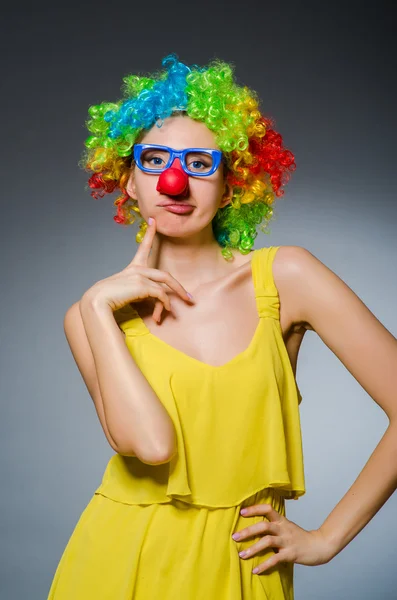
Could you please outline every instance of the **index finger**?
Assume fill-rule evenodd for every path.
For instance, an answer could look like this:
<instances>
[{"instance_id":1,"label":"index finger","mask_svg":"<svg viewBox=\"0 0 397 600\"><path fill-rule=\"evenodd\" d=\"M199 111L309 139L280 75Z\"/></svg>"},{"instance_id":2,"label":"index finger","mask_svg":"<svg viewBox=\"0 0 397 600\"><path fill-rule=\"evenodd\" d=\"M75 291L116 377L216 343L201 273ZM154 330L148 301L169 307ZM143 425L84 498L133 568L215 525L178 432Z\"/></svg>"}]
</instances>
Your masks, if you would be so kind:
<instances>
[{"instance_id":1,"label":"index finger","mask_svg":"<svg viewBox=\"0 0 397 600\"><path fill-rule=\"evenodd\" d=\"M137 264L143 266L147 266L148 260L149 255L152 247L154 237L156 233L156 224L153 218L149 218L149 223L151 219L153 221L148 226L146 230L145 235L133 259L131 264Z\"/></svg>"}]
</instances>

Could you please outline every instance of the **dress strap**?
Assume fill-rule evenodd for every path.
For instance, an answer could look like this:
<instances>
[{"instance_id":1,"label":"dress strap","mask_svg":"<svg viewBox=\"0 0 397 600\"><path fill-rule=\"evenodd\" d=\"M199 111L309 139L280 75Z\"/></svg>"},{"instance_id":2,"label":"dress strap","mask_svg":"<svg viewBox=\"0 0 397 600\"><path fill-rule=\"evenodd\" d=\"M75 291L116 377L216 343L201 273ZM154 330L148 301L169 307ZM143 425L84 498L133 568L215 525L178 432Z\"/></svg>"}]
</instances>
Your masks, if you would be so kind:
<instances>
[{"instance_id":1,"label":"dress strap","mask_svg":"<svg viewBox=\"0 0 397 600\"><path fill-rule=\"evenodd\" d=\"M279 320L279 316L280 302L278 293L273 276L272 266L275 255L280 246L272 246L258 249L252 257L252 274L259 317L270 317Z\"/></svg>"},{"instance_id":2,"label":"dress strap","mask_svg":"<svg viewBox=\"0 0 397 600\"><path fill-rule=\"evenodd\" d=\"M113 315L117 324L122 331L126 334L135 336L144 335L148 334L148 330L142 319L140 317L137 311L131 304L128 304L123 307L113 312Z\"/></svg>"}]
</instances>

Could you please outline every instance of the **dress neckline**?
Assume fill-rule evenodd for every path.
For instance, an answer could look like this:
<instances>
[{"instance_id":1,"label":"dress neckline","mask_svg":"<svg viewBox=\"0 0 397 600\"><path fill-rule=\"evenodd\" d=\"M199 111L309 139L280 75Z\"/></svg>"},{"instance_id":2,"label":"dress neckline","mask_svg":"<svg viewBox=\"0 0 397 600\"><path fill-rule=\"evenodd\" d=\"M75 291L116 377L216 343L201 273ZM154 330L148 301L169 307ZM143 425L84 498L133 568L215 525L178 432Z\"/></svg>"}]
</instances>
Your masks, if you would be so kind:
<instances>
[{"instance_id":1,"label":"dress neckline","mask_svg":"<svg viewBox=\"0 0 397 600\"><path fill-rule=\"evenodd\" d=\"M246 348L224 364L220 365L212 365L195 358L179 349L166 342L154 334L147 326L135 308L131 304L129 305L133 312L135 317L145 334L151 336L149 337L168 349L168 351L172 352L178 355L188 363L189 362L198 366L203 369L215 371L225 369L231 366L251 353L256 344L263 320L260 316L257 309L258 322L250 342ZM255 273L256 263L254 262L258 249L252 251L251 260L246 263L250 265L251 282L254 288L255 298L257 290L255 282Z\"/></svg>"}]
</instances>

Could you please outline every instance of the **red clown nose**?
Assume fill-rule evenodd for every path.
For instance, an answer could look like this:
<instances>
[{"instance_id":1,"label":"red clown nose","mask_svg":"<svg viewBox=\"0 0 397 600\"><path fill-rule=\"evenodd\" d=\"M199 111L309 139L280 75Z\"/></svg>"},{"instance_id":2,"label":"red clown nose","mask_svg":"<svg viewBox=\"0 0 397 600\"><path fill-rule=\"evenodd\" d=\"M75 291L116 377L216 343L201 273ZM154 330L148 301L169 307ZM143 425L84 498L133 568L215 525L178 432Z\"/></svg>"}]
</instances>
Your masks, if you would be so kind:
<instances>
[{"instance_id":1,"label":"red clown nose","mask_svg":"<svg viewBox=\"0 0 397 600\"><path fill-rule=\"evenodd\" d=\"M161 173L155 190L167 195L175 195L186 194L188 190L189 180L188 176L183 169L179 159L175 158L173 165L176 164L176 167L172 166Z\"/></svg>"}]
</instances>

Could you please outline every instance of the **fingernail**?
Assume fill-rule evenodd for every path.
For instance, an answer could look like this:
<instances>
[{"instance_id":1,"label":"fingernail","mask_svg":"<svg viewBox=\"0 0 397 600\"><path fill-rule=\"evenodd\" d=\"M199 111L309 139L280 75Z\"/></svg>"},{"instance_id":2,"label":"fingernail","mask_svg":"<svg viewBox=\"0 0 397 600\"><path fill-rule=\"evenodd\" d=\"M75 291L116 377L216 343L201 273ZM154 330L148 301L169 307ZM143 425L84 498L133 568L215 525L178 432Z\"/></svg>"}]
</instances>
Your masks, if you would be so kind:
<instances>
[{"instance_id":1,"label":"fingernail","mask_svg":"<svg viewBox=\"0 0 397 600\"><path fill-rule=\"evenodd\" d=\"M243 515L247 513L247 509L241 509L240 513Z\"/></svg>"},{"instance_id":2,"label":"fingernail","mask_svg":"<svg viewBox=\"0 0 397 600\"><path fill-rule=\"evenodd\" d=\"M194 301L193 296L191 294L187 292L187 296L192 300Z\"/></svg>"},{"instance_id":3,"label":"fingernail","mask_svg":"<svg viewBox=\"0 0 397 600\"><path fill-rule=\"evenodd\" d=\"M152 217L149 217L148 222L149 226L150 224L151 226L154 221Z\"/></svg>"},{"instance_id":4,"label":"fingernail","mask_svg":"<svg viewBox=\"0 0 397 600\"><path fill-rule=\"evenodd\" d=\"M234 540L238 540L240 536L238 533L236 533L232 535L232 537Z\"/></svg>"}]
</instances>

